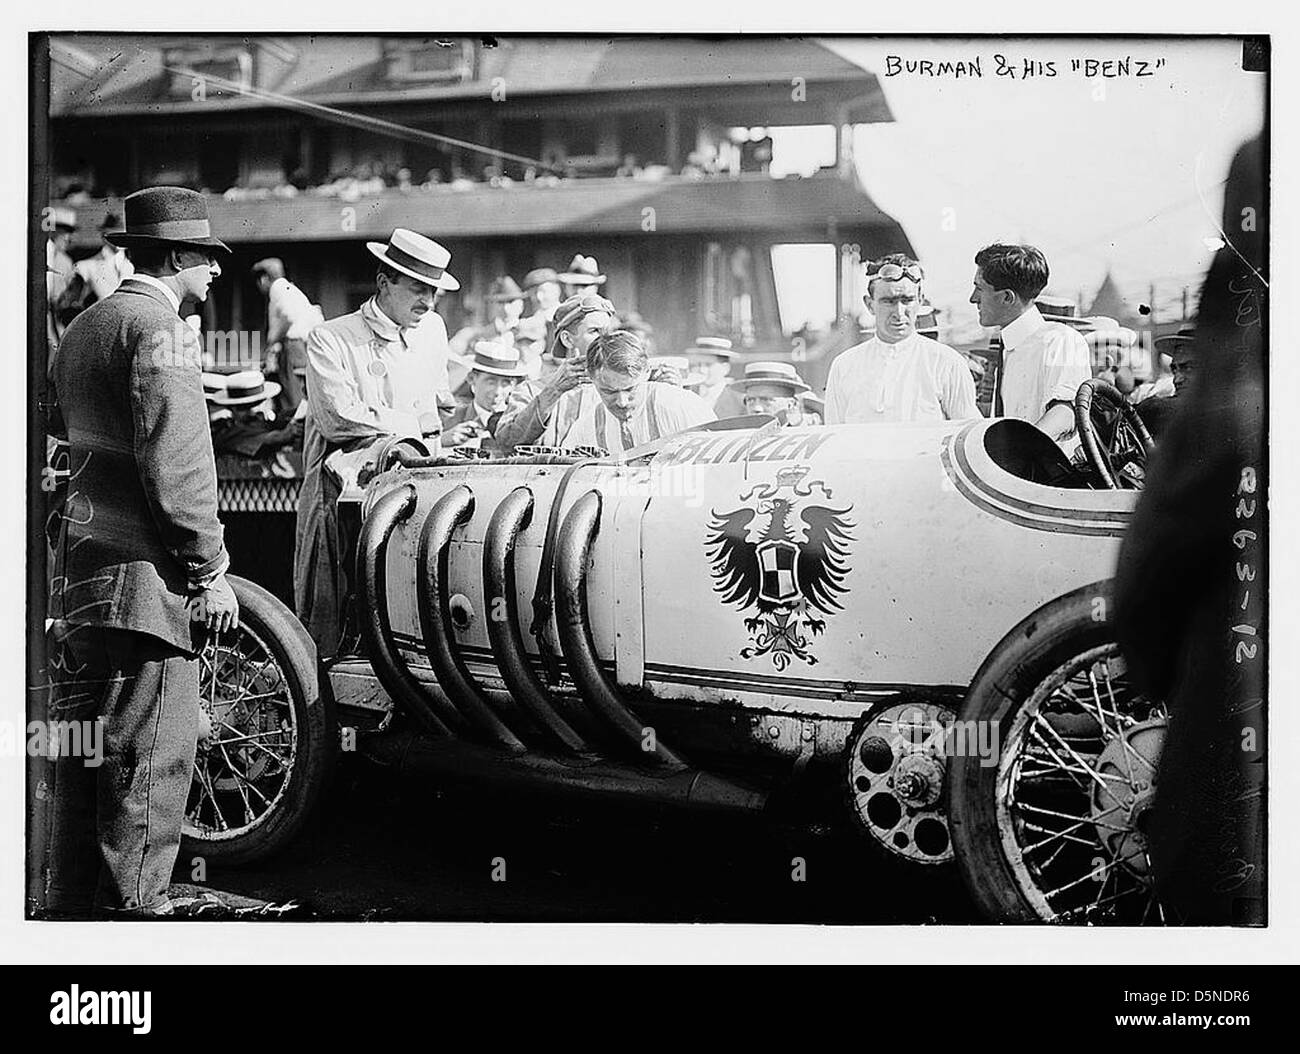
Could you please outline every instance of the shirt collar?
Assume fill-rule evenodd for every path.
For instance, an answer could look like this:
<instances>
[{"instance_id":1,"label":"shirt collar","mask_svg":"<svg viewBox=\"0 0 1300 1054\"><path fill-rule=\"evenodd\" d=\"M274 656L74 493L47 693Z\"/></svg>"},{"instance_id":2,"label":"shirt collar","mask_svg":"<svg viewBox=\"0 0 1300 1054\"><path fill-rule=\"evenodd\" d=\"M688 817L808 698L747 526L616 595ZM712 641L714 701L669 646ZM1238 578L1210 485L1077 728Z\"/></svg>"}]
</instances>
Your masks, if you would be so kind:
<instances>
[{"instance_id":1,"label":"shirt collar","mask_svg":"<svg viewBox=\"0 0 1300 1054\"><path fill-rule=\"evenodd\" d=\"M405 346L407 342L405 332L378 307L376 299L373 295L362 306L360 310L363 319L376 335L382 339L389 342L401 341Z\"/></svg>"},{"instance_id":2,"label":"shirt collar","mask_svg":"<svg viewBox=\"0 0 1300 1054\"><path fill-rule=\"evenodd\" d=\"M1022 344L1031 336L1045 325L1046 323L1037 307L1031 304L1027 310L1012 322L1001 327L1001 338L1004 350L1009 351Z\"/></svg>"},{"instance_id":3,"label":"shirt collar","mask_svg":"<svg viewBox=\"0 0 1300 1054\"><path fill-rule=\"evenodd\" d=\"M179 314L180 304L180 298L170 287L154 276L141 273L137 272L130 276L133 280L138 281L162 291L171 305L173 310Z\"/></svg>"}]
</instances>

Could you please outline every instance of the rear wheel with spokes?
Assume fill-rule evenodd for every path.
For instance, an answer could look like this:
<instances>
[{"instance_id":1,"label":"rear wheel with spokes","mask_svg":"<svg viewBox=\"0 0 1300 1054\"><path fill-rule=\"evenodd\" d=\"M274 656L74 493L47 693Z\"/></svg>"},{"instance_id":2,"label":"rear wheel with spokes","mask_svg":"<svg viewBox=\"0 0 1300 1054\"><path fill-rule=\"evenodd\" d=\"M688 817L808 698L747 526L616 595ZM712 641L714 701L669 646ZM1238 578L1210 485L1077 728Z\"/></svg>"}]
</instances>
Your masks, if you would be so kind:
<instances>
[{"instance_id":1,"label":"rear wheel with spokes","mask_svg":"<svg viewBox=\"0 0 1300 1054\"><path fill-rule=\"evenodd\" d=\"M252 862L282 849L297 834L320 795L333 757L336 733L327 699L319 693L314 647L299 623L278 599L254 583L230 576L240 607L240 627L209 641L200 656L200 704L211 730L199 743L186 811L182 849L185 859L194 856L230 864Z\"/></svg>"},{"instance_id":2,"label":"rear wheel with spokes","mask_svg":"<svg viewBox=\"0 0 1300 1054\"><path fill-rule=\"evenodd\" d=\"M1113 602L1106 582L1061 597L1022 622L999 644L976 676L960 719L991 723L998 747L995 764L978 757L953 758L950 816L958 863L971 894L986 913L1000 920L1143 925L1170 922L1156 892L1148 851L1147 835L1167 717L1163 702L1147 697L1133 686L1109 624Z\"/></svg>"}]
</instances>

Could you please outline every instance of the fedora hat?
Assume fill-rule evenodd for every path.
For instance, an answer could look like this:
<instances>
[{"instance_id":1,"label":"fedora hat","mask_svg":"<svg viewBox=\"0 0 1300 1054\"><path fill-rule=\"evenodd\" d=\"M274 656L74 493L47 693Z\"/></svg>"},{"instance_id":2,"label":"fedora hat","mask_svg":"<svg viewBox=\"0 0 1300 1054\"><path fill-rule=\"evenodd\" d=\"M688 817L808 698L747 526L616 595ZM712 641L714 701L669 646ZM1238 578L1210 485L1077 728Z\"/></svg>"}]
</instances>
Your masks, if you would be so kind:
<instances>
[{"instance_id":1,"label":"fedora hat","mask_svg":"<svg viewBox=\"0 0 1300 1054\"><path fill-rule=\"evenodd\" d=\"M601 273L595 258L577 254L574 258L567 271L558 276L560 281L573 285L600 285L605 283L608 277Z\"/></svg>"},{"instance_id":2,"label":"fedora hat","mask_svg":"<svg viewBox=\"0 0 1300 1054\"><path fill-rule=\"evenodd\" d=\"M743 394L752 387L762 384L788 387L792 396L812 390L802 379L793 364L782 362L752 362L745 365L744 377L731 383L729 387Z\"/></svg>"},{"instance_id":3,"label":"fedora hat","mask_svg":"<svg viewBox=\"0 0 1300 1054\"><path fill-rule=\"evenodd\" d=\"M737 354L732 349L732 342L729 338L705 336L699 336L693 346L684 353L689 356L696 356L709 355L720 359L733 360Z\"/></svg>"},{"instance_id":4,"label":"fedora hat","mask_svg":"<svg viewBox=\"0 0 1300 1054\"><path fill-rule=\"evenodd\" d=\"M474 345L472 355L457 357L457 361L471 370L506 377L521 378L527 375L528 369L521 361L519 350L511 346L491 341L479 341Z\"/></svg>"},{"instance_id":5,"label":"fedora hat","mask_svg":"<svg viewBox=\"0 0 1300 1054\"><path fill-rule=\"evenodd\" d=\"M523 282L523 289L527 291L549 282L554 283L560 282L559 276L553 268L538 268L530 271L525 275Z\"/></svg>"},{"instance_id":6,"label":"fedora hat","mask_svg":"<svg viewBox=\"0 0 1300 1054\"><path fill-rule=\"evenodd\" d=\"M1167 352L1177 345L1194 342L1196 332L1194 327L1182 327L1174 334L1168 334L1154 338L1153 343L1157 346L1164 344L1169 345Z\"/></svg>"},{"instance_id":7,"label":"fedora hat","mask_svg":"<svg viewBox=\"0 0 1300 1054\"><path fill-rule=\"evenodd\" d=\"M517 283L509 276L501 276L492 281L487 299L492 302L505 303L523 299L524 294Z\"/></svg>"},{"instance_id":8,"label":"fedora hat","mask_svg":"<svg viewBox=\"0 0 1300 1054\"><path fill-rule=\"evenodd\" d=\"M366 248L377 258L399 272L438 289L455 290L460 289L460 282L445 270L451 258L451 254L447 249L431 239L407 229L398 228L393 231L387 244L376 242L366 242Z\"/></svg>"},{"instance_id":9,"label":"fedora hat","mask_svg":"<svg viewBox=\"0 0 1300 1054\"><path fill-rule=\"evenodd\" d=\"M210 398L211 402L219 406L232 406L251 405L260 403L279 394L281 387L277 382L266 381L263 372L256 370L250 370L226 375L224 390L218 390Z\"/></svg>"},{"instance_id":10,"label":"fedora hat","mask_svg":"<svg viewBox=\"0 0 1300 1054\"><path fill-rule=\"evenodd\" d=\"M125 231L104 233L104 237L109 243L123 248L171 245L202 249L216 249L227 253L231 251L222 241L212 235L208 216L206 198L200 193L185 188L164 186L143 189L127 196L124 201Z\"/></svg>"}]
</instances>

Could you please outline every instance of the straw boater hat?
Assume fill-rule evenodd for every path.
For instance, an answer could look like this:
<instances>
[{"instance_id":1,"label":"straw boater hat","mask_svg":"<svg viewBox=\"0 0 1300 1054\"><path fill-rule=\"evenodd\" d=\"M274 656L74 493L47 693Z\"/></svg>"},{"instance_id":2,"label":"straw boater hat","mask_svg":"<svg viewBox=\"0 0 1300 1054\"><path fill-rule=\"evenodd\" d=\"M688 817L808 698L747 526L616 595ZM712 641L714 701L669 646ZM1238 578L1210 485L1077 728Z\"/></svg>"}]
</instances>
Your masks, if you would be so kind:
<instances>
[{"instance_id":1,"label":"straw boater hat","mask_svg":"<svg viewBox=\"0 0 1300 1054\"><path fill-rule=\"evenodd\" d=\"M729 361L736 357L736 353L732 349L732 344L731 340L721 337L699 336L693 346L684 353L688 356L701 356L708 355Z\"/></svg>"},{"instance_id":2,"label":"straw boater hat","mask_svg":"<svg viewBox=\"0 0 1300 1054\"><path fill-rule=\"evenodd\" d=\"M201 375L205 399L211 402L218 393L224 393L227 388L227 375L213 372L203 371Z\"/></svg>"},{"instance_id":3,"label":"straw boater hat","mask_svg":"<svg viewBox=\"0 0 1300 1054\"><path fill-rule=\"evenodd\" d=\"M141 190L127 196L124 201L125 231L104 233L104 237L109 243L123 248L176 246L207 250L216 249L226 253L231 251L222 241L212 236L205 197L197 192L179 187L157 187Z\"/></svg>"},{"instance_id":4,"label":"straw boater hat","mask_svg":"<svg viewBox=\"0 0 1300 1054\"><path fill-rule=\"evenodd\" d=\"M438 243L418 233L398 227L393 231L387 244L367 241L366 247L376 257L399 272L438 289L455 290L460 288L460 282L445 270L451 258L451 253Z\"/></svg>"},{"instance_id":5,"label":"straw boater hat","mask_svg":"<svg viewBox=\"0 0 1300 1054\"><path fill-rule=\"evenodd\" d=\"M237 406L258 404L279 394L281 387L277 382L266 381L263 373L257 369L226 375L224 390L217 390L209 400L217 406Z\"/></svg>"},{"instance_id":6,"label":"straw boater hat","mask_svg":"<svg viewBox=\"0 0 1300 1054\"><path fill-rule=\"evenodd\" d=\"M492 281L487 299L491 302L506 303L523 299L524 295L518 284L509 276L501 276Z\"/></svg>"},{"instance_id":7,"label":"straw boater hat","mask_svg":"<svg viewBox=\"0 0 1300 1054\"><path fill-rule=\"evenodd\" d=\"M522 363L519 351L515 348L501 343L489 341L478 341L473 348L473 354L468 356L459 356L455 359L470 370L504 377L521 378L527 375L527 367Z\"/></svg>"},{"instance_id":8,"label":"straw boater hat","mask_svg":"<svg viewBox=\"0 0 1300 1054\"><path fill-rule=\"evenodd\" d=\"M733 382L728 386L743 395L750 389L759 385L772 385L788 388L792 397L811 390L809 386L802 380L793 364L782 362L751 362L746 365L743 378Z\"/></svg>"},{"instance_id":9,"label":"straw boater hat","mask_svg":"<svg viewBox=\"0 0 1300 1054\"><path fill-rule=\"evenodd\" d=\"M574 257L567 271L558 276L560 281L572 285L603 285L608 277L601 273L595 258L579 254Z\"/></svg>"},{"instance_id":10,"label":"straw boater hat","mask_svg":"<svg viewBox=\"0 0 1300 1054\"><path fill-rule=\"evenodd\" d=\"M551 268L537 268L528 272L523 281L523 290L528 291L548 282L557 283L561 280L555 270Z\"/></svg>"},{"instance_id":11,"label":"straw boater hat","mask_svg":"<svg viewBox=\"0 0 1300 1054\"><path fill-rule=\"evenodd\" d=\"M1101 328L1083 334L1085 341L1093 348L1103 347L1132 348L1137 342L1137 332L1127 327L1117 326L1113 328Z\"/></svg>"}]
</instances>

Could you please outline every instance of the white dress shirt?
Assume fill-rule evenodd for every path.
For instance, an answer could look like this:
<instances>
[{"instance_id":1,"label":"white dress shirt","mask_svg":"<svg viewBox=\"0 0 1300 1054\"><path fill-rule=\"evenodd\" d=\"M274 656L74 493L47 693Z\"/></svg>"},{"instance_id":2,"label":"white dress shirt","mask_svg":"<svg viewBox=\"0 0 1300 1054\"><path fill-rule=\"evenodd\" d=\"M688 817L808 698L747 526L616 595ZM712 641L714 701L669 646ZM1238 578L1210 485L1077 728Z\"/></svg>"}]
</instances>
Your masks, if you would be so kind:
<instances>
[{"instance_id":1,"label":"white dress shirt","mask_svg":"<svg viewBox=\"0 0 1300 1054\"><path fill-rule=\"evenodd\" d=\"M973 378L964 359L954 349L916 332L893 345L874 337L839 354L831 364L826 387L826 424L962 420L980 417Z\"/></svg>"},{"instance_id":2,"label":"white dress shirt","mask_svg":"<svg viewBox=\"0 0 1300 1054\"><path fill-rule=\"evenodd\" d=\"M1066 324L1046 321L1036 307L1031 305L1025 313L1000 330L1004 349L1001 385L1002 416L1037 423L1054 400L1072 403L1080 385L1092 376L1089 347L1081 334Z\"/></svg>"}]
</instances>

